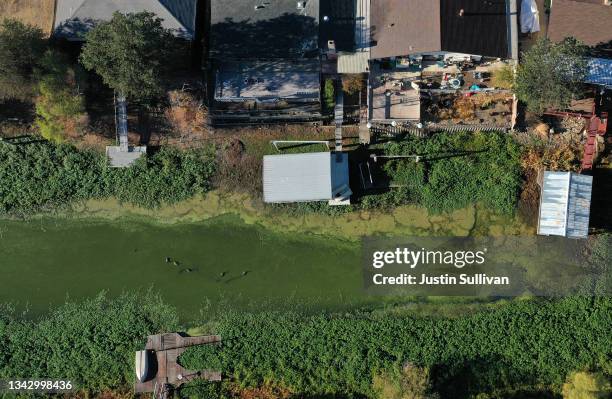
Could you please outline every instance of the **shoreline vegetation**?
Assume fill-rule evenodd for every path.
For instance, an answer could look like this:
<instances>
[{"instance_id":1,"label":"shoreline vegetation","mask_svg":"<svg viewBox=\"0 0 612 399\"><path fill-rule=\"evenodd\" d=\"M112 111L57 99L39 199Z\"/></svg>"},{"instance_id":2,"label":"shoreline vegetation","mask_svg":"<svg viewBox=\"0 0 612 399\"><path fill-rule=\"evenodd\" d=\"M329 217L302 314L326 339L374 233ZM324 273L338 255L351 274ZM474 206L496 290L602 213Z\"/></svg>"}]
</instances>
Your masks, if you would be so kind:
<instances>
[{"instance_id":1,"label":"shoreline vegetation","mask_svg":"<svg viewBox=\"0 0 612 399\"><path fill-rule=\"evenodd\" d=\"M72 145L47 142L21 143L0 143L0 215L30 218L44 216L114 219L122 217L146 219L164 224L198 222L226 214L237 214L246 224L258 224L275 231L316 233L354 239L367 235L428 235L467 236L534 235L535 224L516 210L520 185L519 146L511 137L498 134L463 133L459 134L439 134L427 140L410 138L400 144L384 145L382 149L390 154L414 153L429 154L429 159L419 163L391 162L384 165L384 171L400 187L383 193L356 197L356 204L346 208L330 207L325 203L263 204L258 190L240 190L247 182L231 189L223 184L229 177L222 178L224 165L218 158L224 154L224 147L181 150L169 147L149 155L128 169L114 169L107 165L102 154L89 150L79 150ZM260 172L250 175L249 180L260 179Z\"/></svg>"},{"instance_id":2,"label":"shoreline vegetation","mask_svg":"<svg viewBox=\"0 0 612 399\"><path fill-rule=\"evenodd\" d=\"M389 399L386 389L408 382L405 370L415 367L427 376L422 397L486 398L507 397L556 397L574 372L609 372L611 303L610 297L570 297L553 299L537 298L503 301L460 314L418 314L410 307L393 307L369 311L361 310L307 314L296 312L225 312L212 315L204 311L189 331L203 334L216 333L222 336L224 345L190 348L178 361L187 368L221 370L225 378L222 383L190 383L178 392L178 397L220 398L269 397L279 398L332 396ZM43 375L48 378L69 378L78 382L87 398L105 392L127 392L132 379L133 352L142 348L147 335L189 328L179 323L176 309L164 303L160 296L150 291L109 298L103 293L81 302L69 301L34 320L4 304L0 306L0 378L18 375ZM247 396L258 390L270 390L278 395Z\"/></svg>"}]
</instances>

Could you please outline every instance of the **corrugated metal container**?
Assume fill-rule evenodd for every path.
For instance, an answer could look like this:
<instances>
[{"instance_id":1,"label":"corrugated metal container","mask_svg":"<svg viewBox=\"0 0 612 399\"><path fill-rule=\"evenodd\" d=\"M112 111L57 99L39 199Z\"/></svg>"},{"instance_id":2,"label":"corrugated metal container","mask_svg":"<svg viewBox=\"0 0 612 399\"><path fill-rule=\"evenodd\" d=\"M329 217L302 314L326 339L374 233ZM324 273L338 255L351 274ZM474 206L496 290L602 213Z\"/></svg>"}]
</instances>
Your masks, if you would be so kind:
<instances>
[{"instance_id":1,"label":"corrugated metal container","mask_svg":"<svg viewBox=\"0 0 612 399\"><path fill-rule=\"evenodd\" d=\"M263 165L263 181L264 201L268 203L289 202L322 201L332 199L334 189L343 185L348 185L348 156L344 153L340 154L341 158L338 163L336 156L329 152L271 155L264 156Z\"/></svg>"},{"instance_id":2,"label":"corrugated metal container","mask_svg":"<svg viewBox=\"0 0 612 399\"><path fill-rule=\"evenodd\" d=\"M589 217L592 186L592 176L582 175L569 172L556 172L546 171L543 178L538 226L538 235L552 235L576 238L585 238L588 234Z\"/></svg>"}]
</instances>

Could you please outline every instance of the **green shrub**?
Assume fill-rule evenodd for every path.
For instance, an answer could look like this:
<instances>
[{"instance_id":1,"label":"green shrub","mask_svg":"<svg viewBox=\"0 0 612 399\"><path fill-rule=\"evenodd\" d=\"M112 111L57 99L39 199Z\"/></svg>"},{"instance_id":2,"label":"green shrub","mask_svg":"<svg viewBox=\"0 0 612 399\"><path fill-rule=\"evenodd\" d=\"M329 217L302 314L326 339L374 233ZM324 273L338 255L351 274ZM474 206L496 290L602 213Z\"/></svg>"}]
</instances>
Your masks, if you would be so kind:
<instances>
[{"instance_id":1,"label":"green shrub","mask_svg":"<svg viewBox=\"0 0 612 399\"><path fill-rule=\"evenodd\" d=\"M203 347L189 349L181 358L182 364L191 369L219 369L245 387L268 383L286 387L302 395L373 395L372 378L378 373L401 368L407 361L430 368L434 377L434 389L444 397L460 398L497 389L510 389L514 387L561 385L570 371L587 367L598 367L601 361L611 354L609 327L612 322L612 301L609 297L596 299L578 297L558 300L515 301L495 309L451 319L385 314L345 314L336 316L322 315L307 316L294 313L224 314L217 321L216 330L226 342L221 348Z\"/></svg>"},{"instance_id":2,"label":"green shrub","mask_svg":"<svg viewBox=\"0 0 612 399\"><path fill-rule=\"evenodd\" d=\"M0 378L30 377L69 378L78 386L93 391L122 386L133 380L134 351L143 349L147 335L176 330L178 322L175 309L163 303L159 296L149 293L125 294L115 299L109 299L103 294L81 303L68 303L54 310L48 315L36 320L29 319L27 315L17 315L0 308L0 342L4 343L0 352Z\"/></svg>"},{"instance_id":3,"label":"green shrub","mask_svg":"<svg viewBox=\"0 0 612 399\"><path fill-rule=\"evenodd\" d=\"M48 142L27 144L10 144L0 141L0 214L14 214L53 209L70 204L76 201L97 198L115 197L122 201L149 208L174 203L207 191L209 187L209 182L214 172L214 156L211 149L182 151L175 149L165 148L158 152L140 159L130 168L110 168L107 161L103 155L90 151L79 151L73 146Z\"/></svg>"},{"instance_id":4,"label":"green shrub","mask_svg":"<svg viewBox=\"0 0 612 399\"><path fill-rule=\"evenodd\" d=\"M414 158L403 158L388 161L383 167L393 184L401 186L385 196L378 199L366 199L362 206L374 206L381 207L388 205L395 206L409 203L422 205L434 212L451 211L479 201L494 210L509 213L514 209L520 184L520 147L509 135L501 133L439 133L430 138L409 137L403 141L389 144L384 148L387 155L417 155L421 157L418 164Z\"/></svg>"},{"instance_id":5,"label":"green shrub","mask_svg":"<svg viewBox=\"0 0 612 399\"><path fill-rule=\"evenodd\" d=\"M331 112L335 106L335 90L334 81L331 79L326 79L324 86L324 98L323 96L324 103L324 107L327 112Z\"/></svg>"},{"instance_id":6,"label":"green shrub","mask_svg":"<svg viewBox=\"0 0 612 399\"><path fill-rule=\"evenodd\" d=\"M567 382L563 386L563 399L598 399L609 398L612 393L612 387L609 379L602 373L597 373L577 372L570 375Z\"/></svg>"}]
</instances>

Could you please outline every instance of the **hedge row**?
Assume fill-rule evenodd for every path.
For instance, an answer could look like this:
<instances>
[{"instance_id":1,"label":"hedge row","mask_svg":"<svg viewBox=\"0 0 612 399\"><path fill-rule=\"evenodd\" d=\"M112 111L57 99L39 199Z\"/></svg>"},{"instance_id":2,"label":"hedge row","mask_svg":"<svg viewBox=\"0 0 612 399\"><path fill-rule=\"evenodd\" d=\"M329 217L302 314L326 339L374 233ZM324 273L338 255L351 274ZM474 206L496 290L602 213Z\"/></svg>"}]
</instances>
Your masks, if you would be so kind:
<instances>
[{"instance_id":1,"label":"hedge row","mask_svg":"<svg viewBox=\"0 0 612 399\"><path fill-rule=\"evenodd\" d=\"M185 199L209 189L209 182L214 172L214 154L209 149L184 151L167 148L139 160L130 168L121 169L111 168L103 155L90 151L81 151L69 145L46 142L24 144L0 142L0 214L23 213L56 208L76 201L97 198L115 197L122 201L149 208L165 203L172 203Z\"/></svg>"}]
</instances>

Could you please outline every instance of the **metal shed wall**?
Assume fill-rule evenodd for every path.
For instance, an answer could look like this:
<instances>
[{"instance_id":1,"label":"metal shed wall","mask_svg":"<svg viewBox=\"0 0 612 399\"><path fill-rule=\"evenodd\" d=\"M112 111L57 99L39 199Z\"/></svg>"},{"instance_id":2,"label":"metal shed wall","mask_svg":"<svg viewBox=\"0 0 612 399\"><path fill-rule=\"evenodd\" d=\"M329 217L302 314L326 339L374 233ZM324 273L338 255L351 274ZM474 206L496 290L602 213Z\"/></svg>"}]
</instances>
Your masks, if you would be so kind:
<instances>
[{"instance_id":1,"label":"metal shed wall","mask_svg":"<svg viewBox=\"0 0 612 399\"><path fill-rule=\"evenodd\" d=\"M538 229L538 235L551 235L581 238L588 236L588 230L592 184L592 177L568 172L556 172L546 171L544 174L541 195Z\"/></svg>"}]
</instances>

